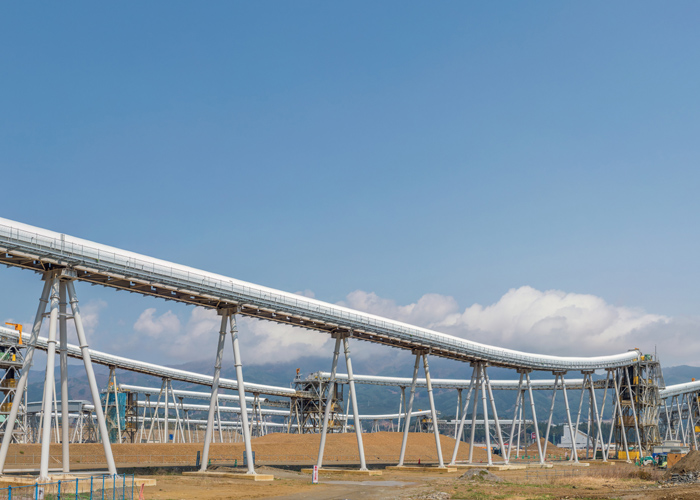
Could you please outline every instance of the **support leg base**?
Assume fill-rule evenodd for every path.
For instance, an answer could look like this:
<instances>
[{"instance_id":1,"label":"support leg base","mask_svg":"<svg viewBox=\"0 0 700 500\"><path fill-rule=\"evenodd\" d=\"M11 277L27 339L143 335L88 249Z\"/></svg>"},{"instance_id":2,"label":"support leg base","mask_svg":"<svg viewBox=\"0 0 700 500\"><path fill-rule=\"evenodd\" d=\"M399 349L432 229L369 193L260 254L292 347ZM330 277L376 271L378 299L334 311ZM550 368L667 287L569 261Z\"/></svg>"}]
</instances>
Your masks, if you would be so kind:
<instances>
[{"instance_id":1,"label":"support leg base","mask_svg":"<svg viewBox=\"0 0 700 500\"><path fill-rule=\"evenodd\" d=\"M325 467L318 470L319 474L327 475L330 474L347 474L352 475L375 476L381 476L383 471L377 470L346 469L340 468L325 468ZM304 468L300 470L303 473L313 473L313 468Z\"/></svg>"},{"instance_id":2,"label":"support leg base","mask_svg":"<svg viewBox=\"0 0 700 500\"><path fill-rule=\"evenodd\" d=\"M274 481L274 475L270 474L253 474L229 472L205 471L194 471L192 472L183 472L182 475L193 476L219 477L229 479L256 481Z\"/></svg>"}]
</instances>

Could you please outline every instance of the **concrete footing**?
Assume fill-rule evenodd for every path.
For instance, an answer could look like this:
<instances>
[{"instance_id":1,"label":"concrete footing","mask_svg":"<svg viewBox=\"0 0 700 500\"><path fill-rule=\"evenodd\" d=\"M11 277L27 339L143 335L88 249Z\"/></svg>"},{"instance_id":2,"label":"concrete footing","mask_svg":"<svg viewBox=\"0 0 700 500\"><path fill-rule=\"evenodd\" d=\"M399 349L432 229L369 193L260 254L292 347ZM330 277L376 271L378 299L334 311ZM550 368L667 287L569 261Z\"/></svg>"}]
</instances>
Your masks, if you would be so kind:
<instances>
[{"instance_id":1,"label":"concrete footing","mask_svg":"<svg viewBox=\"0 0 700 500\"><path fill-rule=\"evenodd\" d=\"M388 466L384 468L387 470L393 470L407 472L424 472L428 473L433 472L457 472L458 470L456 467L450 466L441 467L437 466Z\"/></svg>"},{"instance_id":2,"label":"concrete footing","mask_svg":"<svg viewBox=\"0 0 700 500\"><path fill-rule=\"evenodd\" d=\"M232 472L206 471L205 472L199 471L193 471L191 472L183 472L182 475L195 476L217 477L229 479L255 481L274 481L274 475L270 474L252 474Z\"/></svg>"},{"instance_id":3,"label":"concrete footing","mask_svg":"<svg viewBox=\"0 0 700 500\"><path fill-rule=\"evenodd\" d=\"M526 464L495 464L491 465L485 464L471 464L457 463L450 466L462 469L466 469L473 468L499 471L516 470L522 470L526 469Z\"/></svg>"},{"instance_id":4,"label":"concrete footing","mask_svg":"<svg viewBox=\"0 0 700 500\"><path fill-rule=\"evenodd\" d=\"M319 474L327 475L330 474L345 474L367 476L381 476L383 471L377 470L365 470L353 469L331 468L326 468L324 467L318 470ZM313 473L313 468L305 468L301 469L301 473Z\"/></svg>"}]
</instances>

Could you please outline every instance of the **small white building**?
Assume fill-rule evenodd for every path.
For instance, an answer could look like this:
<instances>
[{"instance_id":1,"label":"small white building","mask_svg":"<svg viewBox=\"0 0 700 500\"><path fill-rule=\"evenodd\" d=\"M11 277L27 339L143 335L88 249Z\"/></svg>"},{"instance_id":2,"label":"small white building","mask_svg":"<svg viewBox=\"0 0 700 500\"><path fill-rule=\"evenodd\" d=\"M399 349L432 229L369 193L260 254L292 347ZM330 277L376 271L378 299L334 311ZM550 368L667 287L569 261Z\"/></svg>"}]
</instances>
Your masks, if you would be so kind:
<instances>
[{"instance_id":1,"label":"small white building","mask_svg":"<svg viewBox=\"0 0 700 500\"><path fill-rule=\"evenodd\" d=\"M570 429L568 426L564 426L562 438L559 447L571 449L572 443ZM588 441L588 435L582 431L578 430L576 434L576 439L575 443L576 449L585 449L587 445ZM593 444L591 440L591 447Z\"/></svg>"}]
</instances>

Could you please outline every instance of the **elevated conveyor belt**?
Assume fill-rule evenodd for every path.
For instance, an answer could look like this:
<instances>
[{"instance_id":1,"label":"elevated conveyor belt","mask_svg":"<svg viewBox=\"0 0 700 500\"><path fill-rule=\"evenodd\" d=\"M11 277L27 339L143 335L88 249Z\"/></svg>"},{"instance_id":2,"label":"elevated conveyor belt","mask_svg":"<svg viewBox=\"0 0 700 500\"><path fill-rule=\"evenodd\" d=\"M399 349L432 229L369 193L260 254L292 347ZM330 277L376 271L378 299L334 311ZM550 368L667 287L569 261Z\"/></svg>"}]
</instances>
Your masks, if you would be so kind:
<instances>
[{"instance_id":1,"label":"elevated conveyor belt","mask_svg":"<svg viewBox=\"0 0 700 500\"><path fill-rule=\"evenodd\" d=\"M626 366L638 360L641 355L637 350L614 355L593 357L565 357L527 353L504 348L494 347L313 299L154 258L9 220L0 218L0 263L43 272L56 267L68 267L74 271L76 279L106 286L206 307L236 307L241 314L327 332L347 333L358 339L405 349L430 350L432 355L469 362L485 361L495 366L563 371L576 370L590 370Z\"/></svg>"},{"instance_id":2,"label":"elevated conveyor belt","mask_svg":"<svg viewBox=\"0 0 700 500\"><path fill-rule=\"evenodd\" d=\"M659 395L661 399L665 399L690 393L700 392L700 381L694 381L690 382L667 386L663 389L659 389Z\"/></svg>"},{"instance_id":3,"label":"elevated conveyor belt","mask_svg":"<svg viewBox=\"0 0 700 500\"><path fill-rule=\"evenodd\" d=\"M354 374L353 376L355 383L359 384L402 387L410 387L412 383L412 378L362 375ZM471 380L447 379L431 378L432 388L455 389L469 389ZM506 390L518 390L519 380L498 380L490 379L491 389ZM531 384L532 390L554 390L554 380L542 380L532 379ZM581 390L584 379L566 379L565 383L568 390ZM309 377L327 382L330 378L330 372L316 372ZM336 382L343 384L348 382L348 374L336 373ZM426 388L426 378L417 378L416 387ZM594 388L604 388L605 380L594 381ZM559 382L556 386L560 389L563 385ZM526 390L525 382L521 389Z\"/></svg>"},{"instance_id":4,"label":"elevated conveyor belt","mask_svg":"<svg viewBox=\"0 0 700 500\"><path fill-rule=\"evenodd\" d=\"M90 355L94 363L110 366L157 377L196 384L211 386L213 382L213 377L196 373L129 359L90 349ZM307 393L303 393L290 388L279 387L250 383L244 383L246 392L287 397L312 397ZM236 381L228 379L221 378L219 382L219 388L236 390L238 386ZM69 343L67 349L69 357L82 359L80 348ZM0 334L14 338L18 338L18 332L0 326ZM47 338L38 337L36 348L46 350L48 346ZM25 343L29 342L30 334L24 333L22 337Z\"/></svg>"}]
</instances>

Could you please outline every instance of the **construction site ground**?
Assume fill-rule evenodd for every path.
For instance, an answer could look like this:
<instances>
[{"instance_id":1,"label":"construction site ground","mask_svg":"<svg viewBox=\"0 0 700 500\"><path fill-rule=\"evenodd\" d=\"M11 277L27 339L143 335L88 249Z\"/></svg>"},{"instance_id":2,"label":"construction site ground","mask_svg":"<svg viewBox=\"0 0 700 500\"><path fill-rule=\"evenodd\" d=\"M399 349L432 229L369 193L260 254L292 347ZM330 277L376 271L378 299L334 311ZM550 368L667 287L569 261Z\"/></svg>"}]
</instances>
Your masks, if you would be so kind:
<instances>
[{"instance_id":1,"label":"construction site ground","mask_svg":"<svg viewBox=\"0 0 700 500\"><path fill-rule=\"evenodd\" d=\"M186 444L125 444L112 446L119 471L132 467L141 468L136 476L157 480L157 485L145 487L145 499L235 499L258 498L321 499L491 499L581 499L585 498L656 499L683 499L698 498L699 484L664 485L662 472L617 461L609 463L589 462L589 467L575 467L553 457L551 469L524 469L486 472L461 468L456 472L436 472L429 469L437 460L434 435L410 433L406 463L429 466L424 473L384 469L385 465L395 464L399 458L401 433L380 432L363 435L368 465L383 471L381 476L358 476L350 474L321 475L320 484L311 484L311 474L299 472L300 467L315 464L319 441L319 435L270 434L253 440L258 473L274 474L274 482L255 482L232 479L182 475L182 469L194 467L197 452L202 450L202 443ZM346 466L357 467L358 459L355 434L333 434L328 436L324 465L331 467ZM212 469L245 471L241 463L244 450L242 443L211 445ZM101 444L71 445L71 462L74 469L98 469L105 464ZM31 468L39 465L39 445L11 445L6 468ZM445 436L440 436L445 462L451 458L454 440ZM478 464L486 461L485 449L474 446L474 461ZM52 447L51 467L59 467L60 444ZM468 444L461 443L458 461L466 460L469 452ZM548 447L548 454L560 455L560 450Z\"/></svg>"},{"instance_id":2,"label":"construction site ground","mask_svg":"<svg viewBox=\"0 0 700 500\"><path fill-rule=\"evenodd\" d=\"M481 475L479 469L473 478L464 477L464 470L454 473L438 473L427 471L421 474L384 470L382 476L360 477L340 474L329 477L322 477L319 484L311 484L310 474L262 466L260 472L275 475L275 481L266 483L176 475L157 475L158 486L145 488L145 499L200 499L204 500L225 499L274 498L295 500L348 499L424 499L429 500L464 499L484 500L499 499L530 500L572 499L698 499L698 485L671 486L657 484L657 477L647 477L648 471L643 470L640 478L640 467L623 463L614 464L577 468L565 467L534 471L530 470L501 471L493 473L499 481L480 479Z\"/></svg>"}]
</instances>

